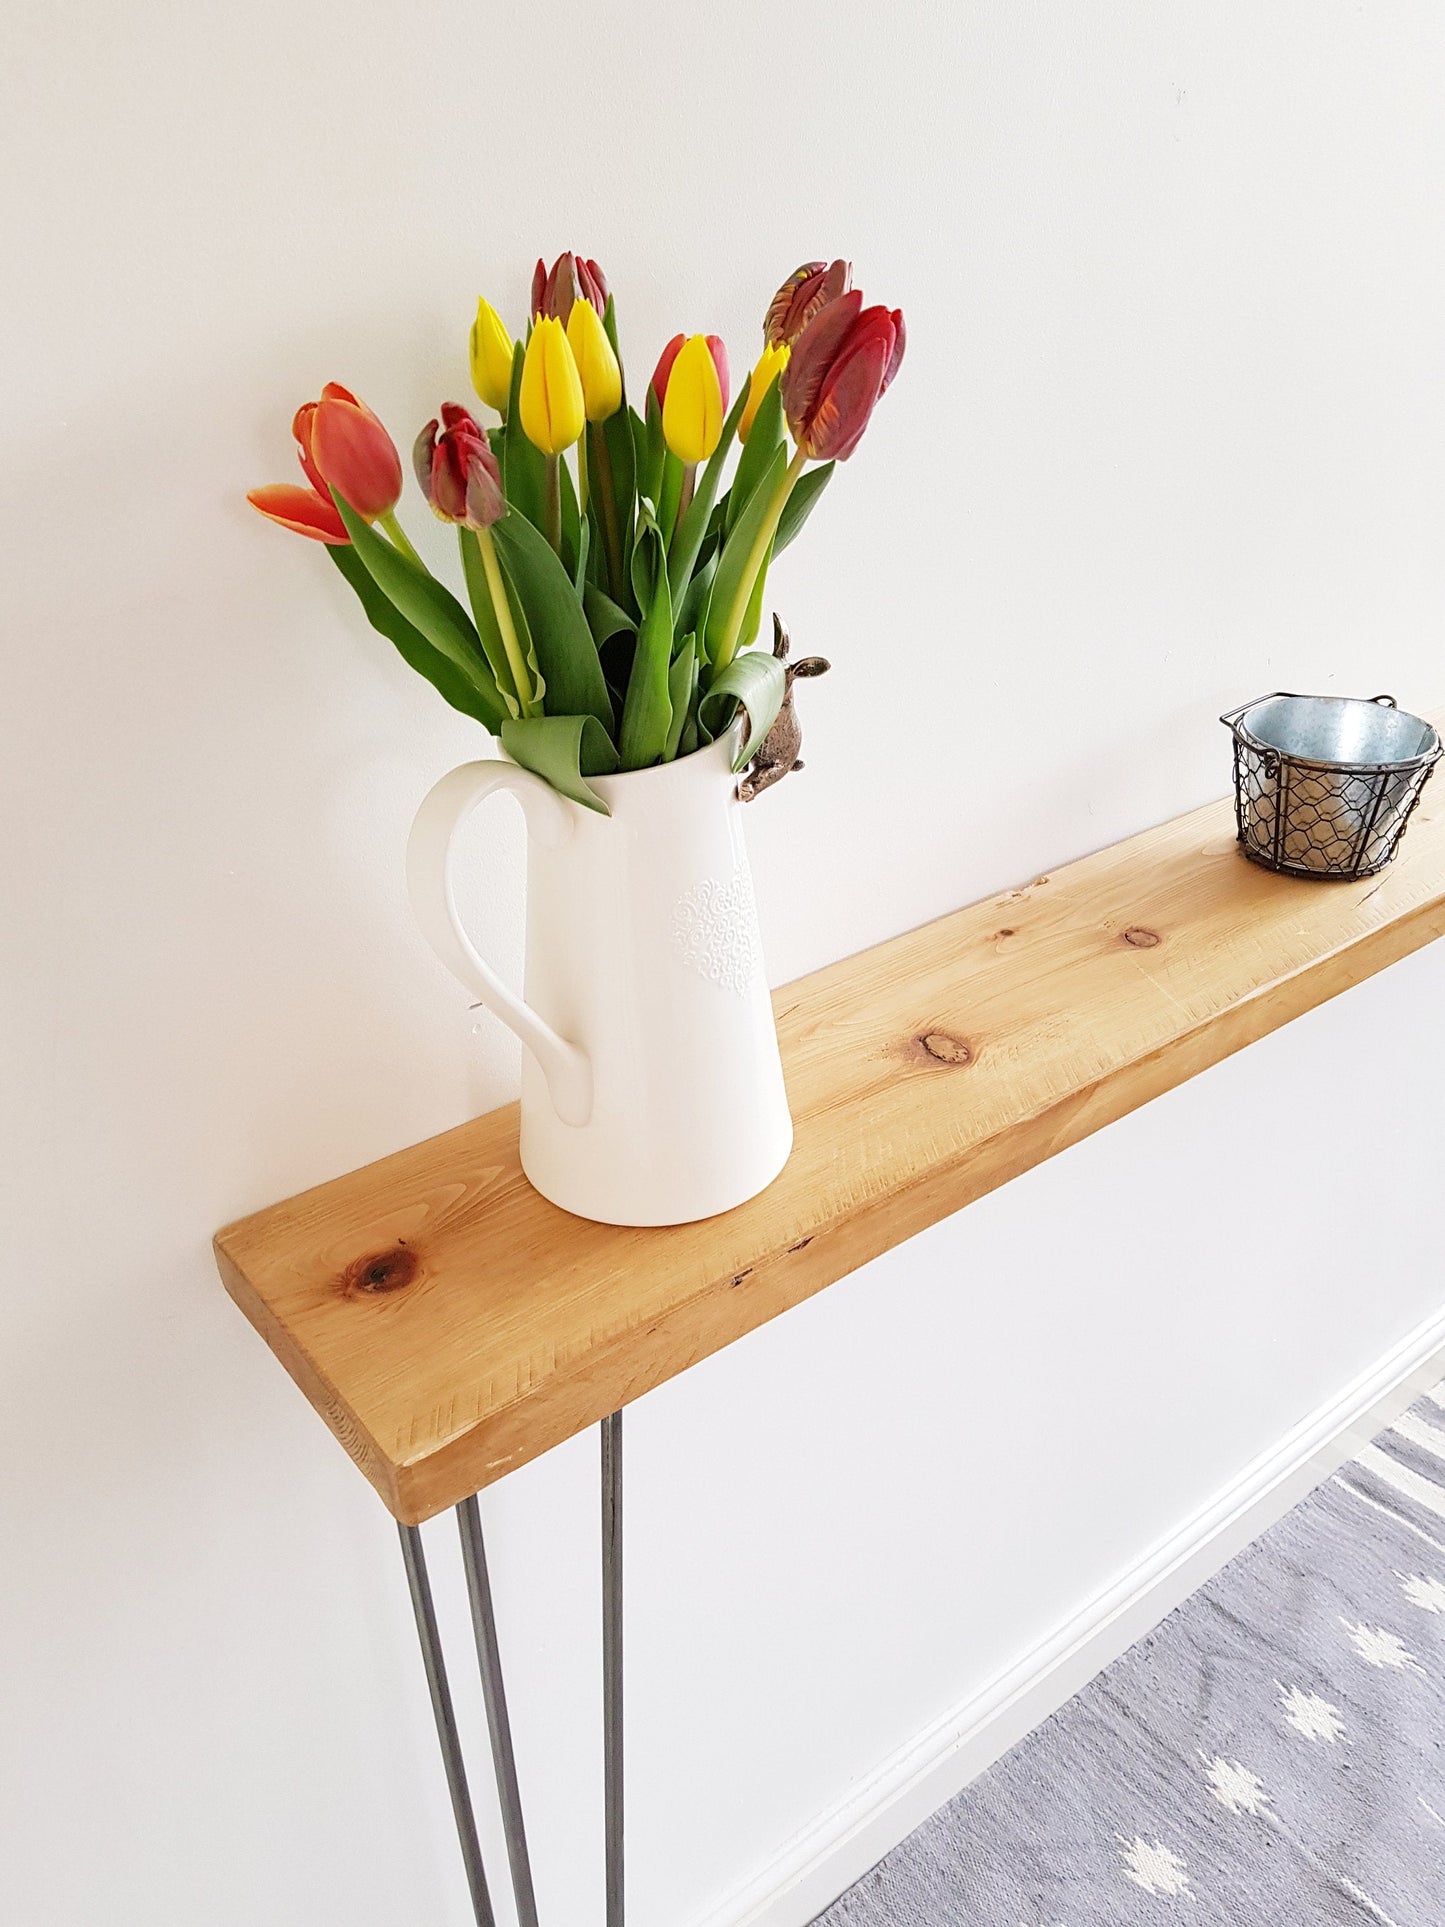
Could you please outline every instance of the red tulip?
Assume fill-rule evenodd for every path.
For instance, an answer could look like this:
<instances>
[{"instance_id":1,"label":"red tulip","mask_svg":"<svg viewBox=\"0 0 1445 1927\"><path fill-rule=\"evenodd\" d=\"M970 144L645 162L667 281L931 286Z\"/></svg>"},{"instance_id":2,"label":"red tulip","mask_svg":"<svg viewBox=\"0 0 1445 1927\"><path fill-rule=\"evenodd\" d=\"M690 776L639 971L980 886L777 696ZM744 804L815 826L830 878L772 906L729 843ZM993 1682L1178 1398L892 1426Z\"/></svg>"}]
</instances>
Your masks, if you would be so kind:
<instances>
[{"instance_id":1,"label":"red tulip","mask_svg":"<svg viewBox=\"0 0 1445 1927\"><path fill-rule=\"evenodd\" d=\"M840 259L829 264L814 262L805 263L790 276L778 290L769 306L764 323L765 342L770 346L793 345L810 321L824 308L847 292L851 283L851 264Z\"/></svg>"},{"instance_id":2,"label":"red tulip","mask_svg":"<svg viewBox=\"0 0 1445 1927\"><path fill-rule=\"evenodd\" d=\"M817 312L795 344L788 366L781 378L783 405L798 451L815 460L845 460L861 438L877 402L896 374L905 346L903 314L878 306L862 310L862 293L854 289Z\"/></svg>"},{"instance_id":3,"label":"red tulip","mask_svg":"<svg viewBox=\"0 0 1445 1927\"><path fill-rule=\"evenodd\" d=\"M715 335L705 336L717 373L721 392L721 401L723 416L727 415L730 403L730 372L726 347L721 338Z\"/></svg>"},{"instance_id":4,"label":"red tulip","mask_svg":"<svg viewBox=\"0 0 1445 1927\"><path fill-rule=\"evenodd\" d=\"M651 386L660 406L664 403L673 365L688 338L680 333L672 338L662 351L651 380ZM722 413L726 418L730 397L730 372L726 346L720 337L709 335L705 337L717 373L722 399Z\"/></svg>"},{"instance_id":5,"label":"red tulip","mask_svg":"<svg viewBox=\"0 0 1445 1927\"><path fill-rule=\"evenodd\" d=\"M313 456L312 435L317 403L306 403L294 415L292 427L300 461L311 487L305 488L290 484L272 485L248 492L247 500L270 519L298 533L331 545L346 545L350 539Z\"/></svg>"},{"instance_id":6,"label":"red tulip","mask_svg":"<svg viewBox=\"0 0 1445 1927\"><path fill-rule=\"evenodd\" d=\"M393 441L376 415L340 384L327 383L318 402L309 412L310 451L318 476L368 523L391 514L402 490L402 465ZM301 440L301 421L309 413L305 408L298 414L296 432Z\"/></svg>"},{"instance_id":7,"label":"red tulip","mask_svg":"<svg viewBox=\"0 0 1445 1927\"><path fill-rule=\"evenodd\" d=\"M438 518L479 530L488 528L506 512L500 468L482 428L464 407L449 403L441 405L441 433L435 418L419 434L414 449L414 466L422 489Z\"/></svg>"},{"instance_id":8,"label":"red tulip","mask_svg":"<svg viewBox=\"0 0 1445 1927\"><path fill-rule=\"evenodd\" d=\"M600 318L605 314L609 291L605 277L595 261L564 251L549 269L540 257L534 271L531 294L531 311L534 318L549 315L567 325L574 300L579 294L590 302Z\"/></svg>"},{"instance_id":9,"label":"red tulip","mask_svg":"<svg viewBox=\"0 0 1445 1927\"><path fill-rule=\"evenodd\" d=\"M663 349L651 379L651 387L660 406L664 402L672 366L686 339L685 334L679 333L672 338Z\"/></svg>"}]
</instances>

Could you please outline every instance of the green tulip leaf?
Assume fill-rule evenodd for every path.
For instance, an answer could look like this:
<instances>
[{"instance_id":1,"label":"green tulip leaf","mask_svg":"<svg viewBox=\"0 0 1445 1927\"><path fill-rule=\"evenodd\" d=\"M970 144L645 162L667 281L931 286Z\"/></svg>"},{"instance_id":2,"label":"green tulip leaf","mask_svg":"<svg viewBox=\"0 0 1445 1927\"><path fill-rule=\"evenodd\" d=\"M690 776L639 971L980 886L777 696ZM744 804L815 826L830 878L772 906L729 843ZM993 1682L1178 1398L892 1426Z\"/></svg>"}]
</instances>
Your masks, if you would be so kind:
<instances>
[{"instance_id":1,"label":"green tulip leaf","mask_svg":"<svg viewBox=\"0 0 1445 1927\"><path fill-rule=\"evenodd\" d=\"M650 380L645 393L645 415L640 419L634 410L630 412L635 451L636 492L653 504L655 510L659 505L666 448L663 434L661 407Z\"/></svg>"},{"instance_id":2,"label":"green tulip leaf","mask_svg":"<svg viewBox=\"0 0 1445 1927\"><path fill-rule=\"evenodd\" d=\"M752 597L754 584L750 574L754 548L762 534L788 464L784 447L778 446L754 488L751 497L724 541L710 595L704 630L704 656L715 662L739 600Z\"/></svg>"},{"instance_id":3,"label":"green tulip leaf","mask_svg":"<svg viewBox=\"0 0 1445 1927\"><path fill-rule=\"evenodd\" d=\"M539 530L545 526L546 498L546 457L526 437L521 420L520 393L524 348L519 342L514 351L512 379L507 419L502 429L503 451L501 459L504 493L508 504Z\"/></svg>"},{"instance_id":4,"label":"green tulip leaf","mask_svg":"<svg viewBox=\"0 0 1445 1927\"><path fill-rule=\"evenodd\" d=\"M352 546L327 545L328 555L357 597L371 626L395 646L410 667L425 678L454 709L479 721L494 736L506 718L506 709L498 692L489 686L485 665L478 664L474 673L465 672L431 643L418 627L409 622L380 588Z\"/></svg>"},{"instance_id":5,"label":"green tulip leaf","mask_svg":"<svg viewBox=\"0 0 1445 1927\"><path fill-rule=\"evenodd\" d=\"M617 769L617 753L607 733L591 714L508 719L502 724L500 734L503 747L516 763L542 778L561 794L601 814L610 815L607 806L585 780L589 776L612 774Z\"/></svg>"},{"instance_id":6,"label":"green tulip leaf","mask_svg":"<svg viewBox=\"0 0 1445 1927\"><path fill-rule=\"evenodd\" d=\"M548 711L557 717L593 716L608 731L614 720L596 644L572 582L557 555L537 528L522 515L508 514L492 526L492 536L525 615L536 656L546 685Z\"/></svg>"},{"instance_id":7,"label":"green tulip leaf","mask_svg":"<svg viewBox=\"0 0 1445 1927\"><path fill-rule=\"evenodd\" d=\"M670 449L665 449L662 461L660 497L656 504L656 519L666 541L676 525L684 477L684 464Z\"/></svg>"},{"instance_id":8,"label":"green tulip leaf","mask_svg":"<svg viewBox=\"0 0 1445 1927\"><path fill-rule=\"evenodd\" d=\"M726 527L730 530L738 519L777 451L784 446L784 423L780 379L774 379L760 404L747 440L743 445L734 479L727 498Z\"/></svg>"},{"instance_id":9,"label":"green tulip leaf","mask_svg":"<svg viewBox=\"0 0 1445 1927\"><path fill-rule=\"evenodd\" d=\"M717 447L698 477L692 502L678 520L668 547L668 566L670 586L674 601L678 600L690 579L711 520L723 469L747 401L746 384L735 401L722 429Z\"/></svg>"},{"instance_id":10,"label":"green tulip leaf","mask_svg":"<svg viewBox=\"0 0 1445 1927\"><path fill-rule=\"evenodd\" d=\"M746 712L750 723L746 739L732 762L735 773L742 770L755 754L778 716L786 691L786 674L783 662L769 652L751 651L734 657L718 675L702 697L698 707L699 724L710 730L714 740L728 726L740 705Z\"/></svg>"},{"instance_id":11,"label":"green tulip leaf","mask_svg":"<svg viewBox=\"0 0 1445 1927\"><path fill-rule=\"evenodd\" d=\"M774 545L774 554L780 554L798 535L834 471L835 463L829 462L814 469L806 470L796 483L782 512Z\"/></svg>"},{"instance_id":12,"label":"green tulip leaf","mask_svg":"<svg viewBox=\"0 0 1445 1927\"><path fill-rule=\"evenodd\" d=\"M506 713L506 706L496 689L476 630L461 603L419 563L395 548L333 491L335 503L350 536L352 549L382 594L412 628L416 629L465 678L489 696L496 695L498 723Z\"/></svg>"},{"instance_id":13,"label":"green tulip leaf","mask_svg":"<svg viewBox=\"0 0 1445 1927\"><path fill-rule=\"evenodd\" d=\"M717 551L714 546L706 552L696 568L683 596L677 612L676 627L683 632L700 631L717 566Z\"/></svg>"},{"instance_id":14,"label":"green tulip leaf","mask_svg":"<svg viewBox=\"0 0 1445 1927\"><path fill-rule=\"evenodd\" d=\"M673 639L673 621L666 555L657 521L645 510L639 528L632 568L634 584L643 612L628 682L618 742L621 765L624 770L647 768L664 756L671 719L669 679Z\"/></svg>"},{"instance_id":15,"label":"green tulip leaf","mask_svg":"<svg viewBox=\"0 0 1445 1927\"><path fill-rule=\"evenodd\" d=\"M766 581L774 550L775 544L768 551L759 567L739 631L737 642L737 652L749 649L759 633Z\"/></svg>"},{"instance_id":16,"label":"green tulip leaf","mask_svg":"<svg viewBox=\"0 0 1445 1927\"><path fill-rule=\"evenodd\" d=\"M677 757L685 726L692 710L698 682L698 666L695 634L687 633L668 672L668 694L672 711L662 758L669 762Z\"/></svg>"},{"instance_id":17,"label":"green tulip leaf","mask_svg":"<svg viewBox=\"0 0 1445 1927\"><path fill-rule=\"evenodd\" d=\"M605 566L605 578L600 566L594 568L594 579L604 584L613 600L624 600L633 538L637 490L637 467L630 413L624 404L602 424L588 424L586 439L589 502L588 515L594 524L593 549Z\"/></svg>"},{"instance_id":18,"label":"green tulip leaf","mask_svg":"<svg viewBox=\"0 0 1445 1927\"><path fill-rule=\"evenodd\" d=\"M580 553L581 533L581 512L571 470L565 456L558 456L559 488L561 516L561 559L570 579L575 583L577 578L577 561Z\"/></svg>"},{"instance_id":19,"label":"green tulip leaf","mask_svg":"<svg viewBox=\"0 0 1445 1927\"><path fill-rule=\"evenodd\" d=\"M621 632L636 633L637 619L619 606L601 589L589 581L584 590L583 599L584 610L594 641L599 650L613 636Z\"/></svg>"},{"instance_id":20,"label":"green tulip leaf","mask_svg":"<svg viewBox=\"0 0 1445 1927\"><path fill-rule=\"evenodd\" d=\"M644 506L630 569L630 578L632 590L644 620L657 592L660 562L658 541L652 538L661 536L656 519L648 509ZM665 555L660 560L665 563Z\"/></svg>"}]
</instances>

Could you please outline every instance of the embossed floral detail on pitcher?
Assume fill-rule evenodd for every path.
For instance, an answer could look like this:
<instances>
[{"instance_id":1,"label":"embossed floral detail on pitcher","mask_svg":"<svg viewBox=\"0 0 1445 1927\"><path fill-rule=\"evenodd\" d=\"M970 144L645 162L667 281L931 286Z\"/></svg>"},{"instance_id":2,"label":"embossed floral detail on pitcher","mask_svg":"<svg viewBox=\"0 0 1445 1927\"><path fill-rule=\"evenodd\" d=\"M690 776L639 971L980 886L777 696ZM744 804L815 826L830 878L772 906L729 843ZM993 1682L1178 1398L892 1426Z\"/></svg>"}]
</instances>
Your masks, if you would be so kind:
<instances>
[{"instance_id":1,"label":"embossed floral detail on pitcher","mask_svg":"<svg viewBox=\"0 0 1445 1927\"><path fill-rule=\"evenodd\" d=\"M754 896L749 868L745 862L738 865L726 881L709 877L688 891L678 900L673 913L673 944L680 957L706 980L744 996L761 967Z\"/></svg>"}]
</instances>

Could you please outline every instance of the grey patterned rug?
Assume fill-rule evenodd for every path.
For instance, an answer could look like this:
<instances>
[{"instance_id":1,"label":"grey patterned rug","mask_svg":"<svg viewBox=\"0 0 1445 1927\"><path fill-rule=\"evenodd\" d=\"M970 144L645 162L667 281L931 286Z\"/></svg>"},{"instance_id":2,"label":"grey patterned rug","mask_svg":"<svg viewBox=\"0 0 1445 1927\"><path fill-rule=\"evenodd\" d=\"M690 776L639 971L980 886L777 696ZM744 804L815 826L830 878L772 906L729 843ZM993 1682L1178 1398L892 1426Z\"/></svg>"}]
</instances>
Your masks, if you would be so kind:
<instances>
[{"instance_id":1,"label":"grey patterned rug","mask_svg":"<svg viewBox=\"0 0 1445 1927\"><path fill-rule=\"evenodd\" d=\"M1270 1927L1445 1927L1445 1385L1439 1387L1244 1552L1173 1614L899 1846L823 1914L814 1927Z\"/></svg>"}]
</instances>

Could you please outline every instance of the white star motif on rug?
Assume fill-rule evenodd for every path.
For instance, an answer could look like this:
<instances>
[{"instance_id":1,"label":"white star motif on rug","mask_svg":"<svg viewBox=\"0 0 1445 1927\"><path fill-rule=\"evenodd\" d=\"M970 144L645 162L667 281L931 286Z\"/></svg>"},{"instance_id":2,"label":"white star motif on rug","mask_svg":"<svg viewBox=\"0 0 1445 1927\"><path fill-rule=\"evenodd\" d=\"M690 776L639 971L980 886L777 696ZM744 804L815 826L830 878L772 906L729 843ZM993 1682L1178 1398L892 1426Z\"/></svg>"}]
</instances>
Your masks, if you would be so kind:
<instances>
[{"instance_id":1,"label":"white star motif on rug","mask_svg":"<svg viewBox=\"0 0 1445 1927\"><path fill-rule=\"evenodd\" d=\"M1274 1681L1279 1691L1286 1721L1300 1737L1313 1741L1323 1741L1333 1744L1345 1733L1344 1723L1337 1708L1318 1695L1305 1693L1298 1687L1285 1688L1281 1682Z\"/></svg>"},{"instance_id":2,"label":"white star motif on rug","mask_svg":"<svg viewBox=\"0 0 1445 1927\"><path fill-rule=\"evenodd\" d=\"M1353 1626L1341 1618L1357 1654L1368 1664L1379 1669L1409 1669L1420 1670L1418 1663L1398 1636L1382 1628L1372 1628L1362 1623Z\"/></svg>"},{"instance_id":3,"label":"white star motif on rug","mask_svg":"<svg viewBox=\"0 0 1445 1927\"><path fill-rule=\"evenodd\" d=\"M1260 1815L1269 1805L1269 1797L1258 1777L1239 1762L1217 1757L1206 1761L1209 1791L1215 1800L1233 1814Z\"/></svg>"},{"instance_id":4,"label":"white star motif on rug","mask_svg":"<svg viewBox=\"0 0 1445 1927\"><path fill-rule=\"evenodd\" d=\"M1193 1898L1188 1892L1189 1878L1185 1862L1160 1842L1151 1845L1138 1836L1131 1842L1116 1836L1124 1850L1123 1857L1128 1878L1152 1895Z\"/></svg>"},{"instance_id":5,"label":"white star motif on rug","mask_svg":"<svg viewBox=\"0 0 1445 1927\"><path fill-rule=\"evenodd\" d=\"M1445 1615L1445 1582L1432 1577L1397 1574L1405 1597L1409 1603L1426 1612L1437 1615Z\"/></svg>"}]
</instances>

